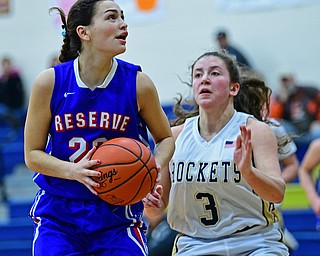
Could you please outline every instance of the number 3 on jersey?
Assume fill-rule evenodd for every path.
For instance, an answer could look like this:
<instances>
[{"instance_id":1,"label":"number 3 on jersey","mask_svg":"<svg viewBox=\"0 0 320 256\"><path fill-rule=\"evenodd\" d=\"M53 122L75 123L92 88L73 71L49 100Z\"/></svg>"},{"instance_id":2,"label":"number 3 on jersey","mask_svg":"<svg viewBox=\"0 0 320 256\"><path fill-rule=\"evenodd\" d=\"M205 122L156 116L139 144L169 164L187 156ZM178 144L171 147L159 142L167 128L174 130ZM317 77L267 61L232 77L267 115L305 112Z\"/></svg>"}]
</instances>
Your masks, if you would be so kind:
<instances>
[{"instance_id":1,"label":"number 3 on jersey","mask_svg":"<svg viewBox=\"0 0 320 256\"><path fill-rule=\"evenodd\" d=\"M217 209L215 200L213 195L208 193L204 193L198 192L195 196L196 199L200 201L202 201L203 207L205 211L206 215L200 217L200 222L205 226L211 226L215 225L218 221L219 220L218 215L218 211Z\"/></svg>"}]
</instances>

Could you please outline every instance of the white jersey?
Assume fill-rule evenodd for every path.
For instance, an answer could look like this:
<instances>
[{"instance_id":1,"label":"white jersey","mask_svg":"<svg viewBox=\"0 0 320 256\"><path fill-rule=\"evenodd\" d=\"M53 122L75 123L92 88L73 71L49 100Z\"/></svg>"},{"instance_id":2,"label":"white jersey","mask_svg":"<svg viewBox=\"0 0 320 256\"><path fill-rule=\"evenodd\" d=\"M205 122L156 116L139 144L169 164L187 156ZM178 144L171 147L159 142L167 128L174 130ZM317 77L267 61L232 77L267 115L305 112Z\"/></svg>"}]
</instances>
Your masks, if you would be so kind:
<instances>
[{"instance_id":1,"label":"white jersey","mask_svg":"<svg viewBox=\"0 0 320 256\"><path fill-rule=\"evenodd\" d=\"M271 123L269 125L274 133L277 139L279 147L278 152L278 156L279 160L282 160L293 154L297 151L297 148L295 142L292 140L288 141L288 133L285 129L283 125L279 123L276 119L270 118ZM275 125L271 124L273 123L277 125Z\"/></svg>"},{"instance_id":2,"label":"white jersey","mask_svg":"<svg viewBox=\"0 0 320 256\"><path fill-rule=\"evenodd\" d=\"M193 117L186 120L184 127L176 141L176 149L170 164L171 187L168 211L168 222L173 229L183 234L194 237L214 239L232 235L256 233L263 228L277 221L278 213L273 204L265 201L255 194L241 174L234 162L234 153L237 136L240 134L240 125L246 125L248 118L253 116L236 111L232 118L218 134L208 142L201 137L198 130L198 126L199 116Z\"/></svg>"}]
</instances>

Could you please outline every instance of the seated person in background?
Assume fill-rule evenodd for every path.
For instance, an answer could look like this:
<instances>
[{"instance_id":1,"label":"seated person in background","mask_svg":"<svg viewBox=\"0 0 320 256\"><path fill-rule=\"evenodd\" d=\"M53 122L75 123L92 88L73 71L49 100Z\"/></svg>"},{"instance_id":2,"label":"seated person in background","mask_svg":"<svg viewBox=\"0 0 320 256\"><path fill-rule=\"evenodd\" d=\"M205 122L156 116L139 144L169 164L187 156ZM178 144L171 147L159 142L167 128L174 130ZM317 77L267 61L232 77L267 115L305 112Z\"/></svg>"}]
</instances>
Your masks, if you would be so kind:
<instances>
[{"instance_id":1,"label":"seated person in background","mask_svg":"<svg viewBox=\"0 0 320 256\"><path fill-rule=\"evenodd\" d=\"M289 134L295 135L294 139L297 144L308 144L316 138L320 137L320 91L316 87L306 86L301 86L297 84L293 75L289 73L281 75L279 93L273 97L273 99L270 110L270 116L281 120L285 128Z\"/></svg>"},{"instance_id":2,"label":"seated person in background","mask_svg":"<svg viewBox=\"0 0 320 256\"><path fill-rule=\"evenodd\" d=\"M0 124L8 124L15 129L23 127L25 116L25 93L23 83L20 75L18 71L12 67L11 58L5 57L1 61L2 67L2 73L0 76Z\"/></svg>"},{"instance_id":3,"label":"seated person in background","mask_svg":"<svg viewBox=\"0 0 320 256\"><path fill-rule=\"evenodd\" d=\"M224 49L231 55L235 56L236 59L240 66L244 66L248 68L251 68L251 66L249 62L242 52L234 46L230 44L228 36L226 31L219 31L216 35L216 39L219 47L220 49Z\"/></svg>"},{"instance_id":4,"label":"seated person in background","mask_svg":"<svg viewBox=\"0 0 320 256\"><path fill-rule=\"evenodd\" d=\"M316 185L312 174L316 172L316 167L320 165L320 137L311 143L306 153L305 154L299 169L299 176L300 182L309 200L310 205L318 219L318 225L320 225L319 221L320 217L320 175L318 172L318 176L316 179ZM320 226L318 226L318 230L320 231Z\"/></svg>"}]
</instances>

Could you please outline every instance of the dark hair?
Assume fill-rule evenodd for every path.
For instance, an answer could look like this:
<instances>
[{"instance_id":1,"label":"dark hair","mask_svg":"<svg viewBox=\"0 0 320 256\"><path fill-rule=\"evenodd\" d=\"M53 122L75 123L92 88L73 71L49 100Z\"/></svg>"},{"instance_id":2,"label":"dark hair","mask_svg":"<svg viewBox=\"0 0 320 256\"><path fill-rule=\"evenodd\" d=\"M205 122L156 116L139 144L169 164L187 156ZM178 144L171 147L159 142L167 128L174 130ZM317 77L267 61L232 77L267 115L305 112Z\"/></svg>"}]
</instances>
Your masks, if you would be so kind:
<instances>
[{"instance_id":1,"label":"dark hair","mask_svg":"<svg viewBox=\"0 0 320 256\"><path fill-rule=\"evenodd\" d=\"M230 78L231 83L240 83L240 74L239 67L236 61L232 56L228 54L226 50L220 50L222 51L208 52L203 54L194 61L190 68L191 70L191 82L192 80L192 75L195 65L198 61L204 57L208 56L212 56L220 58L225 64L227 68ZM177 99L176 97L176 103L174 106L173 112L177 117L177 119L172 121L171 125L175 126L184 123L187 118L198 115L199 113L199 107L195 101L189 99L183 100L180 93ZM193 86L186 82L191 88Z\"/></svg>"},{"instance_id":2,"label":"dark hair","mask_svg":"<svg viewBox=\"0 0 320 256\"><path fill-rule=\"evenodd\" d=\"M270 98L272 91L269 87L265 85L265 83L259 75L253 71L243 67L240 68L241 78L241 88L237 94L234 99L234 107L237 111L247 113L253 115L257 119L264 122L269 123L268 117L270 110L269 111Z\"/></svg>"},{"instance_id":3,"label":"dark hair","mask_svg":"<svg viewBox=\"0 0 320 256\"><path fill-rule=\"evenodd\" d=\"M81 25L83 26L87 26L91 24L96 11L96 7L98 2L105 1L103 0L79 0L73 4L68 14L67 19L64 12L61 8L57 7L53 7L49 9L49 13L55 10L59 12L61 18L62 24L62 29L64 29L66 33L64 35L63 43L59 57L60 62L64 62L75 59L81 51L81 41L76 31L77 27Z\"/></svg>"},{"instance_id":4,"label":"dark hair","mask_svg":"<svg viewBox=\"0 0 320 256\"><path fill-rule=\"evenodd\" d=\"M195 61L191 67L192 71L196 62L204 56L215 56L221 58L225 63L229 72L231 82L240 82L240 89L238 93L234 98L234 108L238 111L253 115L258 120L274 126L279 126L279 124L268 119L269 111L270 98L272 91L265 83L259 74L245 67L239 67L233 59L224 52L220 53L213 52L215 53L206 53L202 55ZM174 113L178 118L170 123L174 126L184 123L187 118L198 115L199 113L199 107L194 100L186 99L184 102L180 93L176 103L174 106ZM293 135L288 135L277 138L278 144L278 151L292 140Z\"/></svg>"}]
</instances>

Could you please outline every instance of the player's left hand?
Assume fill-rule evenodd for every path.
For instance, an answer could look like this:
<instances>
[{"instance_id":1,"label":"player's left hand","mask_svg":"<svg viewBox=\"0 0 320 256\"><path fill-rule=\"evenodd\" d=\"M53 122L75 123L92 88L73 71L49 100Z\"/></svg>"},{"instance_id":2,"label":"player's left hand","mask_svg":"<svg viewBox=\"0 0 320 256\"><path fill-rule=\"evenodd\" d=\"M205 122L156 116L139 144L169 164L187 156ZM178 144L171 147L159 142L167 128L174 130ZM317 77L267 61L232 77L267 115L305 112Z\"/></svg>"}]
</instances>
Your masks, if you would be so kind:
<instances>
[{"instance_id":1,"label":"player's left hand","mask_svg":"<svg viewBox=\"0 0 320 256\"><path fill-rule=\"evenodd\" d=\"M251 134L251 130L246 127L243 124L240 128L241 134L237 136L236 144L236 148L234 154L234 160L238 168L241 172L243 174L250 172L251 172L252 168L252 161L251 163L252 155Z\"/></svg>"}]
</instances>

